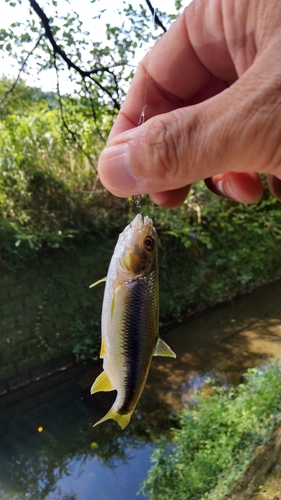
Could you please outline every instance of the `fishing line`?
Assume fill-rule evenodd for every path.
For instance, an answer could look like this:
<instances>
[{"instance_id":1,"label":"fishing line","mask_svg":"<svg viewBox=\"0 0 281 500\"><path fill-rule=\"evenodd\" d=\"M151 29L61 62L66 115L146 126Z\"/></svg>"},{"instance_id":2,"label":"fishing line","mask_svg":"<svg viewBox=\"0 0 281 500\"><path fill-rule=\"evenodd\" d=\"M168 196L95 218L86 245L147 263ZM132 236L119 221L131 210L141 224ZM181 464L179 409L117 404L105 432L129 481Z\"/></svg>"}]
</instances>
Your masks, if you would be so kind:
<instances>
[{"instance_id":1,"label":"fishing line","mask_svg":"<svg viewBox=\"0 0 281 500\"><path fill-rule=\"evenodd\" d=\"M147 107L146 100L147 96L149 72L150 60L150 52L148 52L148 56L147 54L148 60L147 69L145 81L145 86L143 98L143 105L138 124L138 126L142 125L145 121L145 108ZM143 218L143 214L141 208L142 195L132 195L132 200L142 216ZM155 7L154 9L153 7L153 22L154 28L156 25L156 16L157 16ZM150 5L152 8L151 4Z\"/></svg>"},{"instance_id":2,"label":"fishing line","mask_svg":"<svg viewBox=\"0 0 281 500\"><path fill-rule=\"evenodd\" d=\"M147 96L148 84L149 75L150 59L150 50L147 55L148 59L147 69L145 82L145 86L143 98L143 104L142 109L139 120L138 125L139 126L143 124L145 120L145 109L147 106L146 100ZM150 1L148 4L150 9L153 9L153 13L152 15L154 28L156 25L156 18L158 17L156 13L156 9L151 6Z\"/></svg>"},{"instance_id":3,"label":"fishing line","mask_svg":"<svg viewBox=\"0 0 281 500\"><path fill-rule=\"evenodd\" d=\"M141 126L145 121L145 108L147 107L146 100L147 95L148 79L148 71L146 74L145 87L143 99L143 105L138 124L138 126ZM143 214L141 208L142 195L132 195L132 200L139 212L142 216L143 218ZM148 54L148 68L149 66L149 58L150 56L148 52Z\"/></svg>"}]
</instances>

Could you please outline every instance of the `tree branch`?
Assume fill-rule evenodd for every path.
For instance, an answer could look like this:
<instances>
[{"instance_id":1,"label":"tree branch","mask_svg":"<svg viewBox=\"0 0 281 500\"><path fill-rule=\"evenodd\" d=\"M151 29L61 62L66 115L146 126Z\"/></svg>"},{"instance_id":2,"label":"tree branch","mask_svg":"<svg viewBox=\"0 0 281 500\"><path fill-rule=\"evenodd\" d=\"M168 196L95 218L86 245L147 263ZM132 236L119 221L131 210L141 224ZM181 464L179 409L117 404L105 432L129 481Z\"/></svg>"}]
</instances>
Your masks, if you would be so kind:
<instances>
[{"instance_id":1,"label":"tree branch","mask_svg":"<svg viewBox=\"0 0 281 500\"><path fill-rule=\"evenodd\" d=\"M152 14L154 22L157 25L165 32L167 31L166 27L165 27L160 19L157 14L156 10L152 5L150 1L151 0L145 0Z\"/></svg>"},{"instance_id":2,"label":"tree branch","mask_svg":"<svg viewBox=\"0 0 281 500\"><path fill-rule=\"evenodd\" d=\"M29 0L31 6L34 11L40 19L44 27L46 36L51 44L54 54L60 56L64 60L67 65L69 69L71 68L77 71L84 80L87 77L91 79L104 93L108 95L114 104L115 108L119 110L120 109L120 105L117 99L109 92L107 88L102 85L93 75L104 72L108 72L112 74L109 67L105 67L94 69L88 71L84 70L77 65L69 58L65 52L57 43L54 37L51 29L49 20L45 13L39 5L36 0Z\"/></svg>"},{"instance_id":3,"label":"tree branch","mask_svg":"<svg viewBox=\"0 0 281 500\"><path fill-rule=\"evenodd\" d=\"M83 78L92 76L93 74L97 74L100 70L95 69L88 71L83 70L73 62L71 60L66 54L64 50L58 45L54 38L52 31L50 27L50 23L48 18L42 9L39 5L36 0L29 0L31 6L40 19L42 23L45 30L45 33L51 44L53 49L54 53L59 55L66 63L69 69L72 68L76 70Z\"/></svg>"}]
</instances>

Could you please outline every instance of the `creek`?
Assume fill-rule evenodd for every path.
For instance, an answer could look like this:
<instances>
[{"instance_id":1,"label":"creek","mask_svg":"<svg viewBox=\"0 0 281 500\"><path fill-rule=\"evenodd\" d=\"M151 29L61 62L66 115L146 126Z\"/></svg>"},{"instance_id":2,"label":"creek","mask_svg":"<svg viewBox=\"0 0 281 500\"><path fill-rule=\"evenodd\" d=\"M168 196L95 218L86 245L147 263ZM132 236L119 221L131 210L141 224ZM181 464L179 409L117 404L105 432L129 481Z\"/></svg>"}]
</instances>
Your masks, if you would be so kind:
<instances>
[{"instance_id":1,"label":"creek","mask_svg":"<svg viewBox=\"0 0 281 500\"><path fill-rule=\"evenodd\" d=\"M123 432L115 422L109 421L93 429L93 424L107 412L115 398L115 393L100 393L90 396L89 390L92 383L101 370L101 360L90 360L5 395L0 398L0 500L125 500L144 499L137 492L151 465L150 456L155 440L163 434L169 435L175 413L191 400L194 389L203 388L207 377L211 377L221 384L237 383L247 368L264 364L281 354L281 331L280 308L281 281L260 287L250 295L239 297L230 304L220 306L192 318L180 324L172 324L160 334L177 354L177 359L154 357L146 387L130 424Z\"/></svg>"}]
</instances>

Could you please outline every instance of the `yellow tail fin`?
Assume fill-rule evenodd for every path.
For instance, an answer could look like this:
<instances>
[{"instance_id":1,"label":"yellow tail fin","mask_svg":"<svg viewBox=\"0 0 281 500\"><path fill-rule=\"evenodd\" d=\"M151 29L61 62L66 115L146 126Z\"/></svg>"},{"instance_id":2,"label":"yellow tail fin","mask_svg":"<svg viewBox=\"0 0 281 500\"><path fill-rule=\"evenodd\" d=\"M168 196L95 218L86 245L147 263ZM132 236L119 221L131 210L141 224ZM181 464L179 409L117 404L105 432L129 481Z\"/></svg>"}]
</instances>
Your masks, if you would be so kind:
<instances>
[{"instance_id":1,"label":"yellow tail fin","mask_svg":"<svg viewBox=\"0 0 281 500\"><path fill-rule=\"evenodd\" d=\"M117 421L122 430L129 424L133 411L127 414L123 415L120 414L112 407L106 415L92 426L94 427L107 420L110 419Z\"/></svg>"}]
</instances>

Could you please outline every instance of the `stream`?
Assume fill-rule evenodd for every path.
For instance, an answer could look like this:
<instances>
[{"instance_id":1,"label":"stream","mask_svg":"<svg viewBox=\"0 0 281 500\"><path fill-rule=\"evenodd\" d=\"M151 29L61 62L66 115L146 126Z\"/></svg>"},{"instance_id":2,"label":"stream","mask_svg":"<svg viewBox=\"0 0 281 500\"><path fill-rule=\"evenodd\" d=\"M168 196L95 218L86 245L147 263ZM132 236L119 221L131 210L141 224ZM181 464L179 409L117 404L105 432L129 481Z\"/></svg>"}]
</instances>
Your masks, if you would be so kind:
<instances>
[{"instance_id":1,"label":"stream","mask_svg":"<svg viewBox=\"0 0 281 500\"><path fill-rule=\"evenodd\" d=\"M151 465L150 456L156 439L165 434L169 435L175 413L191 400L194 389L203 388L207 377L211 377L221 384L237 383L247 368L264 364L281 354L281 332L280 305L281 281L260 287L250 295L239 297L230 304L220 306L192 318L180 324L174 324L160 333L163 338L177 354L177 359L154 357L147 384L130 424L123 432L113 420L93 428L93 424L107 412L115 398L115 393L97 393L91 397L89 390L92 383L102 369L102 360L90 360L6 395L0 399L0 500L132 500L145 498L136 494Z\"/></svg>"}]
</instances>

